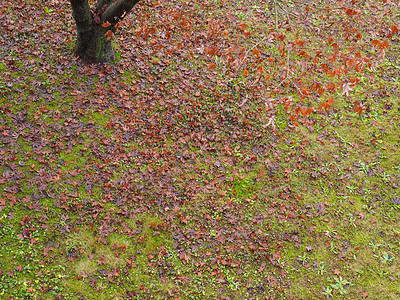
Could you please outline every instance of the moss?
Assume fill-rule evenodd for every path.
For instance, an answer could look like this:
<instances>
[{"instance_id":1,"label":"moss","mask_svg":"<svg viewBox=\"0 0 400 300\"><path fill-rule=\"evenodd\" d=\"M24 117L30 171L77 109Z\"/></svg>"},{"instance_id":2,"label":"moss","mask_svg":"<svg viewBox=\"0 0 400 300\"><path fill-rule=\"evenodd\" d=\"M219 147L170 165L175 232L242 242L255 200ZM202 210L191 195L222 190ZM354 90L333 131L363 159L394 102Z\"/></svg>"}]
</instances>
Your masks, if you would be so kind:
<instances>
[{"instance_id":1,"label":"moss","mask_svg":"<svg viewBox=\"0 0 400 300\"><path fill-rule=\"evenodd\" d=\"M6 66L2 63L0 61L0 71L2 72L6 72L7 70Z\"/></svg>"}]
</instances>

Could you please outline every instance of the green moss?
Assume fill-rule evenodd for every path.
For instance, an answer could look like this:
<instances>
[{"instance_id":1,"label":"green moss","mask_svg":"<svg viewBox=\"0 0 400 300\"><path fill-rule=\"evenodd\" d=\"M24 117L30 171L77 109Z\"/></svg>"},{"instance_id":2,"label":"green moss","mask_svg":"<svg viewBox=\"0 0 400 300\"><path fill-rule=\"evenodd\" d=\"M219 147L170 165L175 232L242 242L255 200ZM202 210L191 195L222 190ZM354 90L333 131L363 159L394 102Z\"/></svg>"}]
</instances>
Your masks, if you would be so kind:
<instances>
[{"instance_id":1,"label":"green moss","mask_svg":"<svg viewBox=\"0 0 400 300\"><path fill-rule=\"evenodd\" d=\"M6 66L2 63L0 61L0 71L2 72L6 72L7 70Z\"/></svg>"},{"instance_id":2,"label":"green moss","mask_svg":"<svg viewBox=\"0 0 400 300\"><path fill-rule=\"evenodd\" d=\"M250 177L248 177L241 180L239 180L234 184L233 188L235 195L239 198L252 198L252 194L253 195L257 185Z\"/></svg>"}]
</instances>

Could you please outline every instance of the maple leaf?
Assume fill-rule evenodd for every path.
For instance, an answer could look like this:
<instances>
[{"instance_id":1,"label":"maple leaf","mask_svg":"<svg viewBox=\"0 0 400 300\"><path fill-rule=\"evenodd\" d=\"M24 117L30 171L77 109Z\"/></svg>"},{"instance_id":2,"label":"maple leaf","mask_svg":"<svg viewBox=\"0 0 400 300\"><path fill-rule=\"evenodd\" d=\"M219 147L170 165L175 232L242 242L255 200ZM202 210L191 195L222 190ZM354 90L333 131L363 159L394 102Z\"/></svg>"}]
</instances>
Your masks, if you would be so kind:
<instances>
[{"instance_id":1,"label":"maple leaf","mask_svg":"<svg viewBox=\"0 0 400 300\"><path fill-rule=\"evenodd\" d=\"M377 58L379 62L383 62L383 61L385 57L385 50L382 48L378 53L378 54Z\"/></svg>"},{"instance_id":2,"label":"maple leaf","mask_svg":"<svg viewBox=\"0 0 400 300\"><path fill-rule=\"evenodd\" d=\"M378 40L372 40L371 43L373 46L378 47L380 45L380 41Z\"/></svg>"},{"instance_id":3,"label":"maple leaf","mask_svg":"<svg viewBox=\"0 0 400 300\"><path fill-rule=\"evenodd\" d=\"M111 26L111 23L110 23L107 21L100 26L104 27L108 27Z\"/></svg>"},{"instance_id":4,"label":"maple leaf","mask_svg":"<svg viewBox=\"0 0 400 300\"><path fill-rule=\"evenodd\" d=\"M184 251L182 251L179 256L180 259L186 261L184 262L188 262L191 257L191 254Z\"/></svg>"},{"instance_id":5,"label":"maple leaf","mask_svg":"<svg viewBox=\"0 0 400 300\"><path fill-rule=\"evenodd\" d=\"M111 40L113 36L113 32L110 30L109 30L105 33L106 39L107 41Z\"/></svg>"},{"instance_id":6,"label":"maple leaf","mask_svg":"<svg viewBox=\"0 0 400 300\"><path fill-rule=\"evenodd\" d=\"M214 63L209 63L208 66L210 69L214 69L218 66Z\"/></svg>"}]
</instances>

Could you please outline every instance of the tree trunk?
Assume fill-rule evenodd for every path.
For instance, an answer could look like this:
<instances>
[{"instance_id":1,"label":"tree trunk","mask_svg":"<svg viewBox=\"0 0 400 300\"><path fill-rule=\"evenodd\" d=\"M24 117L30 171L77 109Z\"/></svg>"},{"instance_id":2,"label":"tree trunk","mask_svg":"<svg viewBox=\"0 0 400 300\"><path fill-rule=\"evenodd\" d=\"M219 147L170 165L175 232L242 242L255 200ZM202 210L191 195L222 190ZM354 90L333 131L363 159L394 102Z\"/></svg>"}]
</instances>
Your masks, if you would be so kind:
<instances>
[{"instance_id":1,"label":"tree trunk","mask_svg":"<svg viewBox=\"0 0 400 300\"><path fill-rule=\"evenodd\" d=\"M114 32L116 24L120 21L129 13L139 0L97 0L97 7L92 14L88 0L70 0L73 13L77 29L77 40L75 49L75 53L83 60L88 63L95 63L109 61L114 58L114 52L111 41L112 34L107 34L107 32Z\"/></svg>"},{"instance_id":2,"label":"tree trunk","mask_svg":"<svg viewBox=\"0 0 400 300\"><path fill-rule=\"evenodd\" d=\"M78 32L77 40L75 50L75 54L79 56L83 61L90 63L96 63L110 61L114 59L114 50L112 46L111 39L105 35L108 30L104 28L99 25L94 25L89 31L81 33Z\"/></svg>"}]
</instances>

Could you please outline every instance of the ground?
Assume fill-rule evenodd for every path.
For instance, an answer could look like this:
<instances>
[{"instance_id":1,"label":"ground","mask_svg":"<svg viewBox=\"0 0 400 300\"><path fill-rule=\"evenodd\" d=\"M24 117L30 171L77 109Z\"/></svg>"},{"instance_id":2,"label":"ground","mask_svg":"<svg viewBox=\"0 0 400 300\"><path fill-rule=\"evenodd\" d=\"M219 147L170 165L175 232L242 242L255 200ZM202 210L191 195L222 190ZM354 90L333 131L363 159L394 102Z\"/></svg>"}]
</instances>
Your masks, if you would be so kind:
<instances>
[{"instance_id":1,"label":"ground","mask_svg":"<svg viewBox=\"0 0 400 300\"><path fill-rule=\"evenodd\" d=\"M28 1L3 2L0 7L0 56L0 299L383 299L397 299L400 295L399 279L400 139L399 101L400 92L400 4L395 0L343 1L230 1L219 0L199 1L142 1L126 19L115 36L116 60L108 64L86 65L73 56L75 30L68 2L53 0L39 3Z\"/></svg>"}]
</instances>

